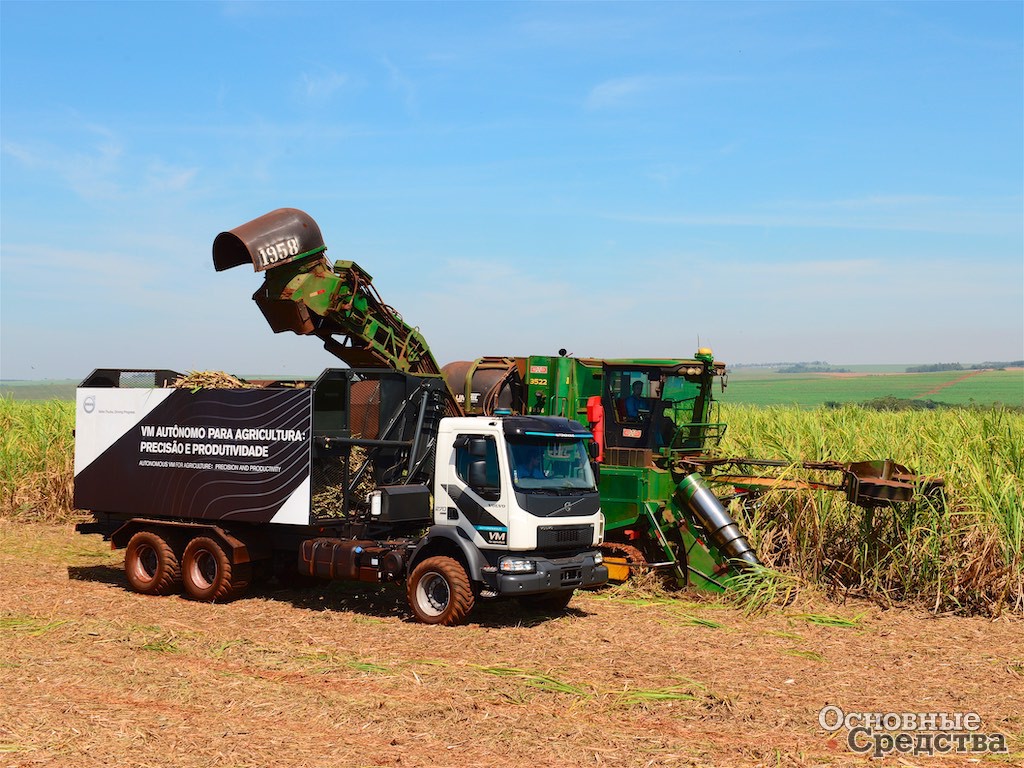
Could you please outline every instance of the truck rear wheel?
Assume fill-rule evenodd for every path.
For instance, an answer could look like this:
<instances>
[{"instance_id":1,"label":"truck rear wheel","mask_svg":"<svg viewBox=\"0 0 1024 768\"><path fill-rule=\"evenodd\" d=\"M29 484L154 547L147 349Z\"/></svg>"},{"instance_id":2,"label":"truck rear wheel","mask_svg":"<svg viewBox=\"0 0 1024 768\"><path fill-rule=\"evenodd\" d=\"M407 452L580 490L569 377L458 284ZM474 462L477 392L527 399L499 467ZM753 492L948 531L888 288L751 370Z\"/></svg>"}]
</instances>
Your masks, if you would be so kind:
<instances>
[{"instance_id":1,"label":"truck rear wheel","mask_svg":"<svg viewBox=\"0 0 1024 768\"><path fill-rule=\"evenodd\" d=\"M194 599L205 602L228 601L248 584L233 576L233 566L227 552L212 538L201 536L192 539L186 547L183 555L181 575L185 592Z\"/></svg>"},{"instance_id":2,"label":"truck rear wheel","mask_svg":"<svg viewBox=\"0 0 1024 768\"><path fill-rule=\"evenodd\" d=\"M180 568L178 558L169 543L158 534L150 531L141 531L134 534L127 545L125 556L125 569L127 580L131 588L138 593L150 595L167 595L175 590L180 580Z\"/></svg>"},{"instance_id":3,"label":"truck rear wheel","mask_svg":"<svg viewBox=\"0 0 1024 768\"><path fill-rule=\"evenodd\" d=\"M474 596L467 573L458 560L445 556L436 556L425 559L415 567L407 583L407 593L408 601L417 620L423 623L438 625L454 625L462 622L473 608Z\"/></svg>"}]
</instances>

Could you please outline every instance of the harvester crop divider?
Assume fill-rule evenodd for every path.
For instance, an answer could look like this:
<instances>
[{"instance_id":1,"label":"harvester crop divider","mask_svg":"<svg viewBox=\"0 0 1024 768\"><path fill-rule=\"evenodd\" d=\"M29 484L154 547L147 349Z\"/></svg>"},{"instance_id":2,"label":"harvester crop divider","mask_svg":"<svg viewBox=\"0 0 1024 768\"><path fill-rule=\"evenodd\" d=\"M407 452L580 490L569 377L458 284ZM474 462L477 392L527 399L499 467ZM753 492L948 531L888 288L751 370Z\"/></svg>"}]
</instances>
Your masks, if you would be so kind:
<instances>
[{"instance_id":1,"label":"harvester crop divider","mask_svg":"<svg viewBox=\"0 0 1024 768\"><path fill-rule=\"evenodd\" d=\"M681 585L686 585L688 581L687 573L680 564L658 520L658 517L648 504L644 504L644 512L649 521L654 532L668 560L665 564L662 563L652 564L652 567L659 565L671 565L674 572Z\"/></svg>"}]
</instances>

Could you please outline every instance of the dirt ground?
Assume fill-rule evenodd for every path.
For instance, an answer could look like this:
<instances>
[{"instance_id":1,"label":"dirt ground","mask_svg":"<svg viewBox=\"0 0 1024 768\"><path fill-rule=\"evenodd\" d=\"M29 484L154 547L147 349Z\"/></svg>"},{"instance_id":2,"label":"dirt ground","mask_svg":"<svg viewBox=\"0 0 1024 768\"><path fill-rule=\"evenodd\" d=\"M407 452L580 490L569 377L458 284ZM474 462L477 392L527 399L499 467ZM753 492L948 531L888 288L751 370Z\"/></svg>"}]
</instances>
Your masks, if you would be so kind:
<instances>
[{"instance_id":1,"label":"dirt ground","mask_svg":"<svg viewBox=\"0 0 1024 768\"><path fill-rule=\"evenodd\" d=\"M756 617L688 594L668 601L621 590L576 595L567 614L556 618L521 612L508 603L486 603L465 627L434 628L411 623L399 590L330 586L301 591L266 588L228 605L198 604L179 597L144 597L126 590L120 556L97 537L77 536L71 529L0 522L0 766L400 766L597 766L1024 765L1024 620L936 617L915 609L884 610L866 603L805 602ZM940 756L897 754L874 761L850 751L845 728L829 734L819 723L819 711L828 704L850 712L977 712L983 734L1004 734L1011 754Z\"/></svg>"}]
</instances>

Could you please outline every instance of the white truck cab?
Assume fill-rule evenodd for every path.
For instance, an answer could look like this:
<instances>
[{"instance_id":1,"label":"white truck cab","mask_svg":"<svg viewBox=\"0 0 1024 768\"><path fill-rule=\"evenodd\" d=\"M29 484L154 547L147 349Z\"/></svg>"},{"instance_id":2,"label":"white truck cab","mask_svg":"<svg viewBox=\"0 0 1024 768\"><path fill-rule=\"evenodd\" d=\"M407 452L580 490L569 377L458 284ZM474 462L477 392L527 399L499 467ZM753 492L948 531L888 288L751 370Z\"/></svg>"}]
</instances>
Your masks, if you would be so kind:
<instances>
[{"instance_id":1,"label":"white truck cab","mask_svg":"<svg viewBox=\"0 0 1024 768\"><path fill-rule=\"evenodd\" d=\"M439 427L435 468L433 523L426 537L436 547L442 540L455 544L467 565L471 580L482 585L477 594L483 598L515 596L548 608L565 607L576 588L597 587L608 579L599 548L605 531L599 496L587 449L590 433L578 423L563 418L519 416L444 418Z\"/></svg>"}]
</instances>

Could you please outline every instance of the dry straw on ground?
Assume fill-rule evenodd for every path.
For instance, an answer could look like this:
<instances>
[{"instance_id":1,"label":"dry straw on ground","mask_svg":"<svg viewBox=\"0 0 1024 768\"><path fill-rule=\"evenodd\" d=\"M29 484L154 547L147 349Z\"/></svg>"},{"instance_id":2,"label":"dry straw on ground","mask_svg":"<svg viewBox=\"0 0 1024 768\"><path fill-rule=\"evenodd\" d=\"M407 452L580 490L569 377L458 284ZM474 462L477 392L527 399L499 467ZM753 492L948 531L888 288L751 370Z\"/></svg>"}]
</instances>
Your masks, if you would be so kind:
<instances>
[{"instance_id":1,"label":"dry straw on ground","mask_svg":"<svg viewBox=\"0 0 1024 768\"><path fill-rule=\"evenodd\" d=\"M178 596L151 599L126 590L119 556L96 537L78 537L65 527L0 522L0 659L0 764L17 766L120 765L187 768L280 766L453 767L496 765L747 768L758 766L964 765L964 756L872 761L851 754L844 731L830 735L818 725L818 713L826 703L861 712L978 712L985 733L1004 733L1012 751L1003 764L1024 761L1024 634L1019 620L944 617L860 604L842 607L810 600L754 617L697 595L664 596L621 588L576 596L567 615L554 619L521 611L512 603L486 603L466 627L442 628L413 624L398 589L335 585L299 591L265 587L227 606L195 603Z\"/></svg>"}]
</instances>

